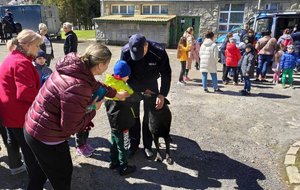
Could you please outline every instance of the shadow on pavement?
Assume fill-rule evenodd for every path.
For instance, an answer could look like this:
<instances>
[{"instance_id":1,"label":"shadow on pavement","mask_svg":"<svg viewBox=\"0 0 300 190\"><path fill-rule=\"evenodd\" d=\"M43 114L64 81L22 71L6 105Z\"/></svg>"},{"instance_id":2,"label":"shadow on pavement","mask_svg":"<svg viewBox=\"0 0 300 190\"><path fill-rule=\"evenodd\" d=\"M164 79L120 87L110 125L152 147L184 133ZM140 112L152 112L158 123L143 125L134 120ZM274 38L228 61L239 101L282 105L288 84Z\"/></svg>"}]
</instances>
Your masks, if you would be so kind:
<instances>
[{"instance_id":1,"label":"shadow on pavement","mask_svg":"<svg viewBox=\"0 0 300 190\"><path fill-rule=\"evenodd\" d=\"M195 189L218 188L225 188L219 180L235 180L237 185L237 189L254 189L258 190L263 188L257 183L257 180L264 180L265 176L258 170L230 158L222 153L211 151L203 151L195 141L184 137L176 136L171 135L173 140L172 144L175 144L176 150L171 152L174 158L175 164L179 165L176 170L168 169L174 166L168 166L164 163L157 163L153 161L149 161L144 158L141 160L138 159L136 165L144 171L132 175L132 177L147 181L152 183L164 185L173 188Z\"/></svg>"},{"instance_id":2,"label":"shadow on pavement","mask_svg":"<svg viewBox=\"0 0 300 190\"><path fill-rule=\"evenodd\" d=\"M291 98L291 96L279 94L269 93L258 93L256 94L251 92L251 95L247 96L244 97L260 97L264 98L277 99L284 99ZM222 94L232 96L242 96L240 92L233 91L227 90L222 93Z\"/></svg>"},{"instance_id":3,"label":"shadow on pavement","mask_svg":"<svg viewBox=\"0 0 300 190\"><path fill-rule=\"evenodd\" d=\"M139 190L144 189L159 190L161 189L160 185L151 183L139 182L141 183L133 183L133 184L128 182L125 177L121 177L115 170L111 170L107 168L86 163L81 163L79 167L75 165L73 169L72 184L72 189L89 190L94 189L109 190L113 189L118 190L130 189L131 190ZM129 175L129 177L134 177L135 175L134 173L133 175Z\"/></svg>"},{"instance_id":4,"label":"shadow on pavement","mask_svg":"<svg viewBox=\"0 0 300 190\"><path fill-rule=\"evenodd\" d=\"M4 162L6 166L8 163L8 157L6 156L2 156L4 157L0 157L0 189L18 189L20 188L25 190L28 182L28 177L26 172L16 175L11 175L10 171L8 168L4 167L3 168ZM6 147L1 147L4 148Z\"/></svg>"},{"instance_id":5,"label":"shadow on pavement","mask_svg":"<svg viewBox=\"0 0 300 190\"><path fill-rule=\"evenodd\" d=\"M265 179L265 176L258 170L233 159L222 153L210 151L201 150L200 146L193 140L183 137L172 135L172 148L171 155L175 161L174 165L170 166L165 163L159 163L152 160L147 160L144 156L142 149L139 149L133 157L128 162L137 166L137 172L125 177L121 177L116 170L111 170L98 164L85 163L81 163L73 167L72 188L84 190L87 189L130 189L160 190L163 186L171 188L196 189L218 188L222 189L231 188L221 183L221 180L231 180L236 182L236 189L251 190L258 190L263 188L256 181ZM0 166L0 189L14 189L18 188L25 189L28 181L27 174L25 173L14 176L9 174L9 170ZM98 137L93 137L89 139L89 143L93 145L97 148L109 148L109 143L106 139ZM101 152L102 155L94 157L94 163L98 160L103 160L109 162L109 152ZM0 162L7 162L7 157L1 157ZM52 189L49 182L45 185L45 189ZM164 158L164 149L162 155Z\"/></svg>"}]
</instances>

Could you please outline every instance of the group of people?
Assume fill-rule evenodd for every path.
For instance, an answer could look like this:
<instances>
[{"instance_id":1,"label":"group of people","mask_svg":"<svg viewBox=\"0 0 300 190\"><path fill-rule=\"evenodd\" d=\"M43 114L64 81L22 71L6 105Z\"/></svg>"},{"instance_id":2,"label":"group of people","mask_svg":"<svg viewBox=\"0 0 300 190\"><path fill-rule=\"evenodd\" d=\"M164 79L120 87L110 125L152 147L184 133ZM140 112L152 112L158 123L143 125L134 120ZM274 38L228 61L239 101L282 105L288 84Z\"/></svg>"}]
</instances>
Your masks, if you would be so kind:
<instances>
[{"instance_id":1,"label":"group of people","mask_svg":"<svg viewBox=\"0 0 300 190\"><path fill-rule=\"evenodd\" d=\"M87 144L88 133L94 125L92 121L98 109L105 103L108 118L111 128L111 156L110 169L118 169L120 175L126 175L136 171L136 167L128 164L128 156L133 156L139 148L142 130L145 157L149 158L153 157L152 146L152 137L148 127L149 119L149 109L148 104L144 104L144 112L143 121L140 120L140 102L144 100L141 95L146 96L152 96L156 98L156 110L162 109L165 104L164 98L169 94L171 79L171 69L167 53L161 44L147 39L142 34L135 34L130 37L128 43L122 48L120 60L116 62L113 73L106 76L105 82L96 81L95 76L103 74L109 66L112 54L106 46L99 43L92 43L81 56L77 52L78 42L76 34L72 30L72 23L63 23L63 29L66 34L64 49L65 56L58 61L53 72L48 67L54 56L51 40L47 35L47 25L40 23L38 32L24 29L14 38L7 42L9 53L0 65L0 103L1 133L8 155L9 167L12 175L17 174L26 170L30 179L26 189L42 189L47 179L49 180L54 189L71 189L71 182L73 167L68 141L72 135L76 135L76 151L78 155L90 156L93 148ZM158 78L161 78L161 85L158 84Z\"/></svg>"},{"instance_id":2,"label":"group of people","mask_svg":"<svg viewBox=\"0 0 300 190\"><path fill-rule=\"evenodd\" d=\"M3 140L8 152L9 166L12 175L27 170L29 178L28 189L43 189L44 183L49 180L54 189L70 189L73 167L68 142L71 136L75 134L76 144L76 153L87 157L91 155L94 150L87 142L89 132L94 125L92 121L98 109L104 104L106 109L108 120L111 127L110 169L118 169L120 175L126 175L136 171L136 166L128 164L128 157L133 156L139 147L141 139L141 130L145 156L150 159L153 155L152 148L152 136L149 130L149 116L150 104L144 103L143 121L140 120L140 103L147 100L142 96L151 96L157 99L155 107L158 111L165 106L165 97L169 94L171 79L171 69L167 53L160 43L148 40L141 33L130 36L128 43L122 48L120 59L114 65L113 73L107 75L104 82L96 81L95 76L103 74L108 68L112 55L111 51L104 45L98 43L94 43L87 47L82 55L77 54L78 40L76 35L72 30L72 23L64 23L63 26L66 36L64 47L65 56L56 63L56 70L52 72L48 67L54 56L51 41L47 35L47 25L40 23L38 33L31 30L24 30L15 38L7 42L7 46L10 52L0 66L0 116L3 127L0 127ZM290 84L293 85L292 76L296 61L300 58L294 53L296 43L288 37L283 36L281 41L271 37L269 31L263 32L264 36L256 42L253 30L249 30L241 36L242 44L237 44L231 33L227 33L227 38L221 46L221 62L224 63L222 79L225 85L229 83L228 72L233 71L233 84L237 85L239 70L245 83L242 95L249 95L251 88L251 78L254 74L255 61L258 56L257 80L264 80L266 75L266 68L274 56L277 78L281 74L277 71L282 70L282 83L285 87L285 75L289 75ZM205 92L209 92L207 85L207 74L211 74L214 93L222 93L218 86L217 76L218 48L214 40L214 32L208 31L205 35L205 39L199 38L195 40L193 34L193 28L189 27L180 40L178 46L177 56L181 64L181 69L178 84L183 85L190 80L188 74L193 61L202 74L202 84ZM157 84L160 77L161 85Z\"/></svg>"},{"instance_id":3,"label":"group of people","mask_svg":"<svg viewBox=\"0 0 300 190\"><path fill-rule=\"evenodd\" d=\"M283 35L277 40L271 36L271 31L263 31L261 38L257 40L255 36L255 32L247 25L239 32L240 42L238 45L232 33L228 33L220 48L220 60L218 55L219 51L215 42L213 32L209 31L205 34L205 38L203 42L200 36L197 41L192 37L193 33L189 32L193 29L191 27L186 30L187 35L184 34L180 39L177 50L177 58L179 59L182 68L179 77L178 85L185 85L188 80L182 76L187 73L188 63L192 57L196 58L193 62L199 63L200 71L202 74L202 85L205 92L209 92L207 85L207 72L211 74L214 91L215 93L222 92L218 87L217 78L217 64L219 61L223 64L222 73L222 78L223 84L227 85L230 81L229 74L233 75L233 85L238 85L239 81L244 82L244 89L240 91L242 95L249 95L251 88L251 81L250 79L254 77L255 67L256 64L256 81L266 81L267 68L272 64L273 76L273 83L278 84L281 75L283 88L287 88L286 81L286 76L288 76L289 84L293 89L293 72L299 68L300 62L299 50L300 46L300 29L296 26L293 31L287 28L283 31ZM195 53L198 56L190 56ZM192 40L194 42L188 42ZM240 81L239 76L241 76Z\"/></svg>"}]
</instances>

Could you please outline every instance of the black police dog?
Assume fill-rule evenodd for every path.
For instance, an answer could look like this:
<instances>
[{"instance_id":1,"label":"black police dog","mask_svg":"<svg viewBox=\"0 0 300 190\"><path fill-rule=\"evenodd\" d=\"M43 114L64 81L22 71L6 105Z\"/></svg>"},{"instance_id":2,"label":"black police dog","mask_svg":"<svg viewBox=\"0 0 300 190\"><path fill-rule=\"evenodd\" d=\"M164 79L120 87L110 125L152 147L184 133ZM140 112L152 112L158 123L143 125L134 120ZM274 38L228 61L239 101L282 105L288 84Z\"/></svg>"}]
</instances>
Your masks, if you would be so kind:
<instances>
[{"instance_id":1,"label":"black police dog","mask_svg":"<svg viewBox=\"0 0 300 190\"><path fill-rule=\"evenodd\" d=\"M156 148L157 152L156 156L155 161L162 162L163 159L162 159L159 147L159 137L165 138L164 139L166 147L166 160L168 164L173 164L173 160L170 155L170 140L171 142L170 133L170 129L172 117L172 115L168 105L170 103L165 97L164 105L162 109L158 110L155 108L157 95L153 95L149 96L150 95L144 95L144 103L147 104L149 115L149 129L152 135Z\"/></svg>"}]
</instances>

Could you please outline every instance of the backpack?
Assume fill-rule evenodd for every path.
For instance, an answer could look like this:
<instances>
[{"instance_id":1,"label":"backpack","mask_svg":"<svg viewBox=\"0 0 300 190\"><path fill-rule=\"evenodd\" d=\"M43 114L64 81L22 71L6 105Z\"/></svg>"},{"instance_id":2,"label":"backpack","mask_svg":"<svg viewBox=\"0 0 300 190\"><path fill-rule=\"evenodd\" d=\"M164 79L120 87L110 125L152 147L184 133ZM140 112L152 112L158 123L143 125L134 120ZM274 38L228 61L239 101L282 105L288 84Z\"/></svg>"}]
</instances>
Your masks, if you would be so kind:
<instances>
[{"instance_id":1,"label":"backpack","mask_svg":"<svg viewBox=\"0 0 300 190\"><path fill-rule=\"evenodd\" d=\"M292 41L291 37L287 37L282 41L282 45L285 47L287 47L287 46L292 44Z\"/></svg>"}]
</instances>

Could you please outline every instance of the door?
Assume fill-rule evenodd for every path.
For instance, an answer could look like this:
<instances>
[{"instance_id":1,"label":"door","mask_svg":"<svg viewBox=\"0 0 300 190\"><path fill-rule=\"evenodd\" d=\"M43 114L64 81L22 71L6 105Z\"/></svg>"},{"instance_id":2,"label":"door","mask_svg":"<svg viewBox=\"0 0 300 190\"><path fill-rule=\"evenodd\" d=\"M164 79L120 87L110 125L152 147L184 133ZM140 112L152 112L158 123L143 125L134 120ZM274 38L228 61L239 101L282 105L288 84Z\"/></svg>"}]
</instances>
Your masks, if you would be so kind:
<instances>
[{"instance_id":1,"label":"door","mask_svg":"<svg viewBox=\"0 0 300 190\"><path fill-rule=\"evenodd\" d=\"M199 35L200 23L200 17L198 16L177 16L177 42L176 42L177 44L180 38L189 26L194 28L194 35L195 39L197 39Z\"/></svg>"}]
</instances>

